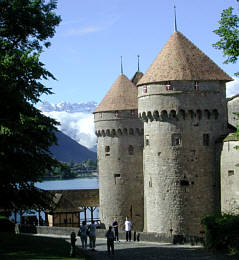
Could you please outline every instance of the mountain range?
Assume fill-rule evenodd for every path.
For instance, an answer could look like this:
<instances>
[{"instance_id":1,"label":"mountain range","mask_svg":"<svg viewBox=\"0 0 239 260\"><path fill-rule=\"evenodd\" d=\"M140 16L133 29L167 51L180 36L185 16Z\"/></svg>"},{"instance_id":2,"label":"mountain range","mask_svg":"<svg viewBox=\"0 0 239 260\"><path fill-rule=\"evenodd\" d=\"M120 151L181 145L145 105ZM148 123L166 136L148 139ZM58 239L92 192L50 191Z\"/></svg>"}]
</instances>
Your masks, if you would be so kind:
<instances>
[{"instance_id":1,"label":"mountain range","mask_svg":"<svg viewBox=\"0 0 239 260\"><path fill-rule=\"evenodd\" d=\"M59 161L66 162L71 162L69 161L77 162L79 163L83 161L87 161L89 159L93 159L91 160L96 161L97 156L96 152L94 152L83 146L66 135L60 131L59 131L55 133L58 140L58 145L53 145L50 149L50 150L55 158Z\"/></svg>"},{"instance_id":2,"label":"mountain range","mask_svg":"<svg viewBox=\"0 0 239 260\"><path fill-rule=\"evenodd\" d=\"M64 111L69 113L73 113L80 112L90 114L94 111L97 105L98 104L94 101L90 101L85 103L84 102L76 103L65 102L61 102L57 104L53 104L46 101L43 101L39 107L39 109L43 112L48 112L59 111L57 112Z\"/></svg>"}]
</instances>

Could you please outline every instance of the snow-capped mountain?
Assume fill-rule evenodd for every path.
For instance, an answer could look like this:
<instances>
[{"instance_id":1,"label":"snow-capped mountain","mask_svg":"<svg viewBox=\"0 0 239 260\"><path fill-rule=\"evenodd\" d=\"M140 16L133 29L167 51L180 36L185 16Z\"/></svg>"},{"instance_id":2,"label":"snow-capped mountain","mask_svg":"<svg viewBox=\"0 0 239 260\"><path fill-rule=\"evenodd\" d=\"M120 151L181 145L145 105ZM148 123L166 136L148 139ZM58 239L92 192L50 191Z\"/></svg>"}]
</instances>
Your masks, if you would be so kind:
<instances>
[{"instance_id":1,"label":"snow-capped mountain","mask_svg":"<svg viewBox=\"0 0 239 260\"><path fill-rule=\"evenodd\" d=\"M92 112L96 109L97 103L93 101L85 103L82 102L78 103L62 102L58 104L53 104L45 101L38 107L45 115L55 119L60 123L58 129L76 141L80 144L92 150L95 150L96 142L96 137L94 131L94 118Z\"/></svg>"},{"instance_id":2,"label":"snow-capped mountain","mask_svg":"<svg viewBox=\"0 0 239 260\"><path fill-rule=\"evenodd\" d=\"M70 102L61 102L57 104L53 104L46 101L43 101L39 107L39 109L43 112L62 111L64 111L70 113L82 112L85 113L92 113L95 109L97 105L97 103L93 101L88 102L84 103L85 102L75 103L71 104Z\"/></svg>"}]
</instances>

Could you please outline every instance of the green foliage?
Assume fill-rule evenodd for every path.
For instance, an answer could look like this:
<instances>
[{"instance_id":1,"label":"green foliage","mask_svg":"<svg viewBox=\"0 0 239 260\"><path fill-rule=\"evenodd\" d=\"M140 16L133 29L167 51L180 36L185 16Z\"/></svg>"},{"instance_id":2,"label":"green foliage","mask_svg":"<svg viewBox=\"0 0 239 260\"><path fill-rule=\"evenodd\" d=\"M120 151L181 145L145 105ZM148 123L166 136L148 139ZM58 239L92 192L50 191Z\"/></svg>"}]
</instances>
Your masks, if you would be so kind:
<instances>
[{"instance_id":1,"label":"green foliage","mask_svg":"<svg viewBox=\"0 0 239 260\"><path fill-rule=\"evenodd\" d=\"M50 78L55 79L53 75L45 69L44 65L39 59L44 47L49 47L48 39L54 35L55 27L60 21L60 17L56 15L53 11L56 7L56 1L31 0L0 0L0 89L1 93L0 98L0 208L10 208L45 207L49 199L38 189L34 187L34 182L39 181L45 173L46 169L51 169L52 166L59 164L51 156L48 148L57 141L53 131L56 131L57 122L43 115L34 105L39 101L42 94L52 94L51 90L42 84L41 80Z\"/></svg>"},{"instance_id":2,"label":"green foliage","mask_svg":"<svg viewBox=\"0 0 239 260\"><path fill-rule=\"evenodd\" d=\"M60 164L55 167L52 167L51 170L47 170L46 173L46 174L43 179L69 179L80 177L89 176L89 174L97 169L97 163L90 159L86 162L87 161L83 161L80 163L76 163L72 161L68 163L58 163Z\"/></svg>"},{"instance_id":3,"label":"green foliage","mask_svg":"<svg viewBox=\"0 0 239 260\"><path fill-rule=\"evenodd\" d=\"M239 215L225 214L215 214L217 215L207 216L202 219L202 224L205 226L206 230L206 237L205 244L208 249L210 249L218 251L222 251L226 253L235 253L239 252Z\"/></svg>"},{"instance_id":4,"label":"green foliage","mask_svg":"<svg viewBox=\"0 0 239 260\"><path fill-rule=\"evenodd\" d=\"M218 49L223 50L223 54L228 58L225 61L226 65L228 63L236 63L238 59L239 55L239 19L238 15L233 14L233 9L234 8L230 7L227 9L223 10L222 14L221 15L221 19L219 22L220 27L216 30L214 30L214 34L215 32L220 38L220 39L217 43L213 44L214 47ZM234 74L238 76L239 76L239 72L238 72Z\"/></svg>"}]
</instances>

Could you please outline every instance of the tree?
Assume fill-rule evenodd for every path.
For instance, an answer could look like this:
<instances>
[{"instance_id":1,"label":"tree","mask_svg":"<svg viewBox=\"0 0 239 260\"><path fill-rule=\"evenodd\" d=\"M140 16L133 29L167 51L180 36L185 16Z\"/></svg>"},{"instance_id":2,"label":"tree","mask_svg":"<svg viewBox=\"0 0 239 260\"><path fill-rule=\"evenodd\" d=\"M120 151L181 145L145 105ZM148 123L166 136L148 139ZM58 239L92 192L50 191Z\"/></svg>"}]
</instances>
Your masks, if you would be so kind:
<instances>
[{"instance_id":1,"label":"tree","mask_svg":"<svg viewBox=\"0 0 239 260\"><path fill-rule=\"evenodd\" d=\"M216 30L214 30L214 34L215 32L220 38L220 39L217 43L213 44L214 47L218 49L223 50L223 55L227 57L227 58L224 63L228 64L229 63L236 63L238 59L239 55L239 19L238 15L233 14L233 9L234 8L230 7L227 9L223 10L222 14L221 15L221 20L219 21L220 27ZM236 72L235 75L239 77L239 72Z\"/></svg>"},{"instance_id":2,"label":"tree","mask_svg":"<svg viewBox=\"0 0 239 260\"><path fill-rule=\"evenodd\" d=\"M234 8L230 7L227 9L223 10L219 24L220 25L218 29L213 31L220 37L220 40L214 44L213 45L214 47L218 49L223 50L223 55L227 57L227 58L224 63L228 64L229 63L236 63L239 57L239 16L235 14L233 14L233 9ZM235 134L238 138L239 134L239 126L238 124L237 131ZM236 72L235 75L239 77L239 72ZM239 5L239 0L237 0L237 1ZM238 145L236 148L239 149ZM237 115L238 117L238 112Z\"/></svg>"},{"instance_id":3,"label":"tree","mask_svg":"<svg viewBox=\"0 0 239 260\"><path fill-rule=\"evenodd\" d=\"M48 39L54 36L55 30L61 19L54 12L58 3L53 0L46 1L42 0L0 0L0 208L10 209L15 208L21 208L46 207L48 203L48 197L38 189L34 187L34 183L40 180L47 169L50 170L52 166L56 166L58 162L52 158L48 148L57 142L54 132L56 129L57 122L43 115L34 105L40 101L41 94L52 94L51 90L42 84L42 79L55 79L53 75L48 71L40 60L40 55L43 50L50 46Z\"/></svg>"}]
</instances>

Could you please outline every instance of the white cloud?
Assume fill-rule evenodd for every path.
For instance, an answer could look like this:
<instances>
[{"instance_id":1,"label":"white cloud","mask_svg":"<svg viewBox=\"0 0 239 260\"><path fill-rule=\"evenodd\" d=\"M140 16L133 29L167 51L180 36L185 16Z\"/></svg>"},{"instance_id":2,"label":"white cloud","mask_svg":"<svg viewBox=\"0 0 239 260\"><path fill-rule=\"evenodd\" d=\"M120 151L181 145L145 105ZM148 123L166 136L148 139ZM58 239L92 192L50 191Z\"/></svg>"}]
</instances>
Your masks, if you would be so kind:
<instances>
[{"instance_id":1,"label":"white cloud","mask_svg":"<svg viewBox=\"0 0 239 260\"><path fill-rule=\"evenodd\" d=\"M227 97L231 97L236 95L239 94L239 78L234 78L233 77L234 81L228 82L226 85L226 95Z\"/></svg>"},{"instance_id":2,"label":"white cloud","mask_svg":"<svg viewBox=\"0 0 239 260\"><path fill-rule=\"evenodd\" d=\"M44 112L45 115L55 119L61 124L58 128L64 133L82 145L86 146L87 148L91 148L95 146L96 144L96 137L94 131L94 116L91 114L79 112L74 113L70 113L63 111L53 111L51 112Z\"/></svg>"},{"instance_id":3,"label":"white cloud","mask_svg":"<svg viewBox=\"0 0 239 260\"><path fill-rule=\"evenodd\" d=\"M100 31L104 30L102 29L104 28L97 26L85 26L87 27L79 28L73 28L69 29L66 33L67 36L84 35L85 34L92 33Z\"/></svg>"}]
</instances>

